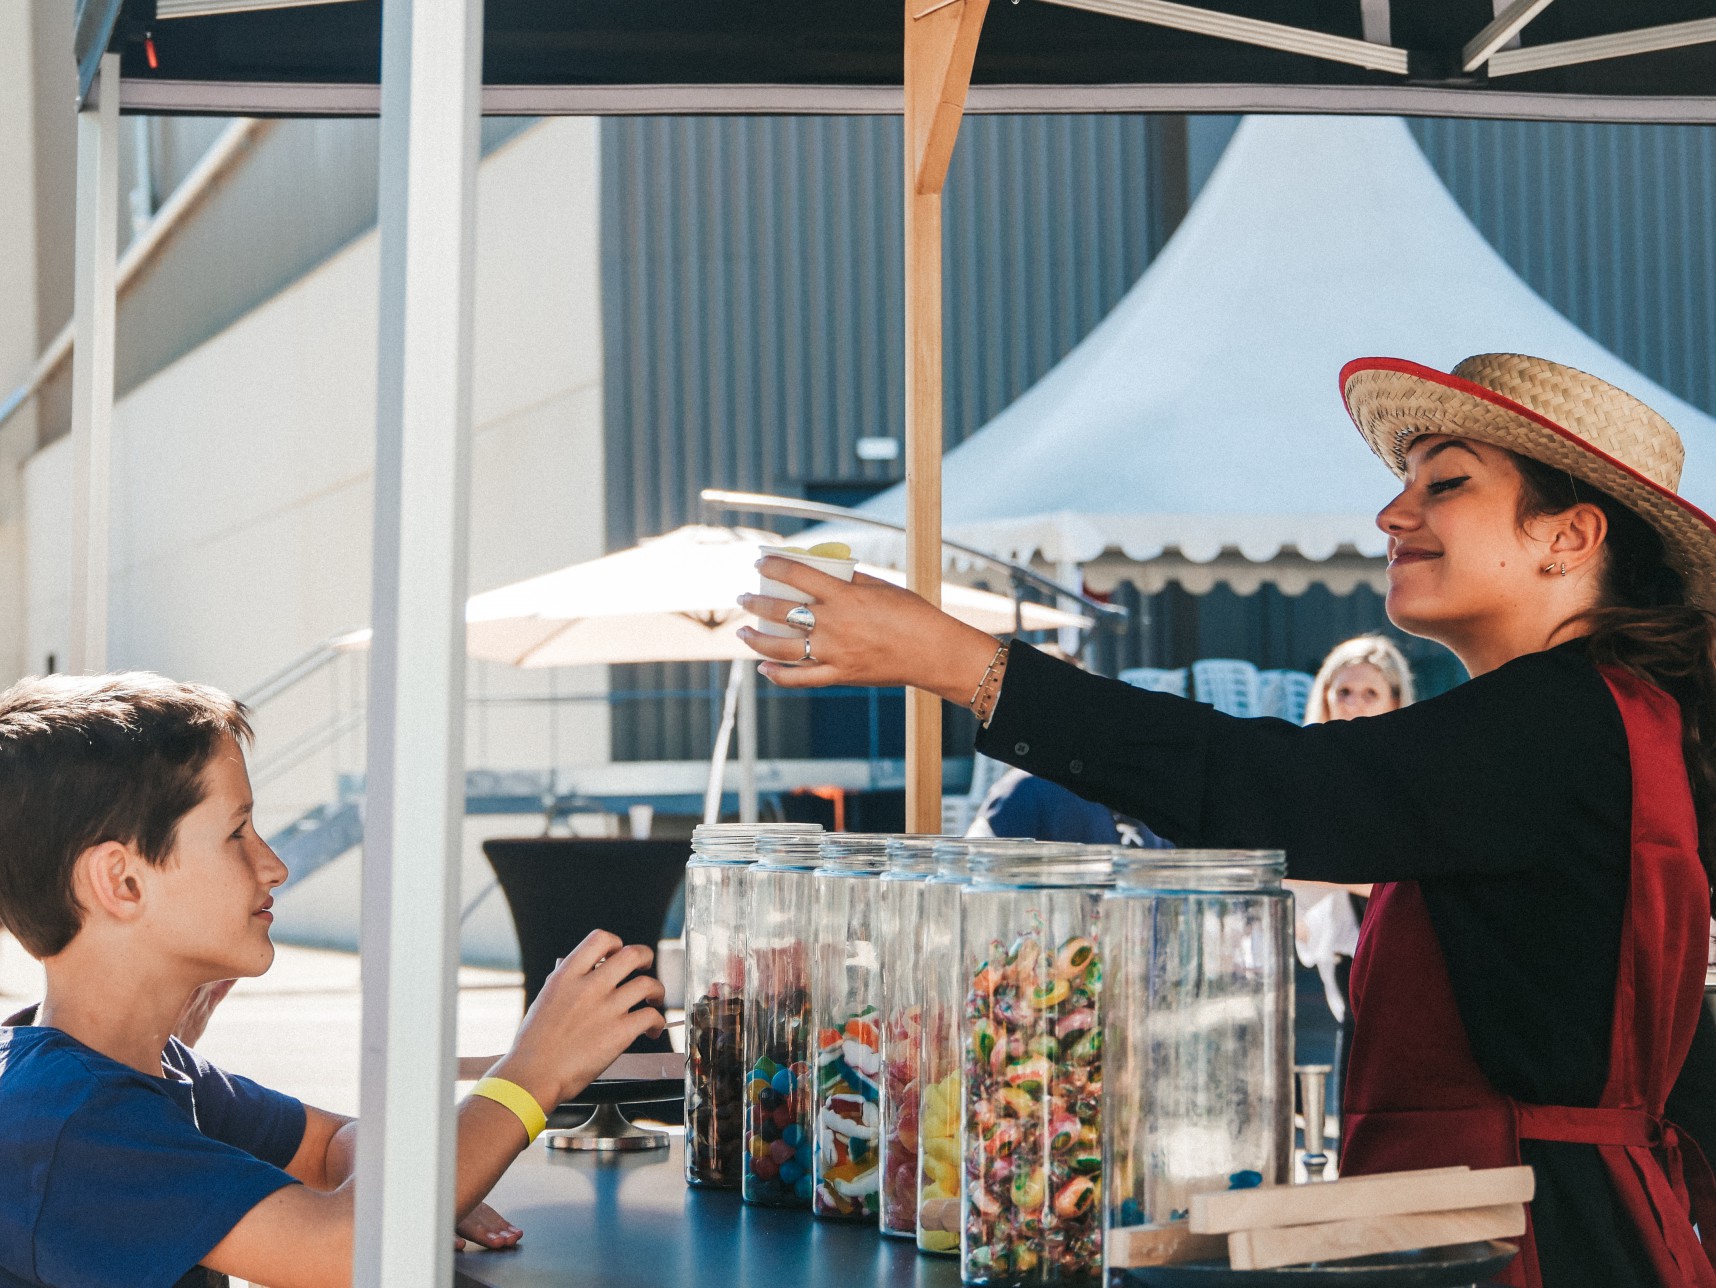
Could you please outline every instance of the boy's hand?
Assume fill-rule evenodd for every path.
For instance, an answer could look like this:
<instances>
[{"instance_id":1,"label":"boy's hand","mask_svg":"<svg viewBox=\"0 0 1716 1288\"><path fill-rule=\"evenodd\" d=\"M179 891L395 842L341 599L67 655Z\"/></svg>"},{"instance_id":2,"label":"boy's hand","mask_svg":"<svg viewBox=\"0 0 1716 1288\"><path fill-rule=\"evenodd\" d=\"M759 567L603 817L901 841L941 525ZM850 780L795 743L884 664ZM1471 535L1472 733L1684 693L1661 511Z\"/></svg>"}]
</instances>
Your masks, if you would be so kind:
<instances>
[{"instance_id":1,"label":"boy's hand","mask_svg":"<svg viewBox=\"0 0 1716 1288\"><path fill-rule=\"evenodd\" d=\"M641 945L627 945L611 932L593 931L549 976L524 1019L511 1051L492 1072L529 1090L546 1111L579 1092L643 1034L659 1035L665 1029L663 984L653 977L627 978L651 965L654 951Z\"/></svg>"},{"instance_id":2,"label":"boy's hand","mask_svg":"<svg viewBox=\"0 0 1716 1288\"><path fill-rule=\"evenodd\" d=\"M463 1250L469 1241L490 1249L503 1249L515 1246L523 1234L485 1203L479 1205L456 1225L455 1250Z\"/></svg>"}]
</instances>

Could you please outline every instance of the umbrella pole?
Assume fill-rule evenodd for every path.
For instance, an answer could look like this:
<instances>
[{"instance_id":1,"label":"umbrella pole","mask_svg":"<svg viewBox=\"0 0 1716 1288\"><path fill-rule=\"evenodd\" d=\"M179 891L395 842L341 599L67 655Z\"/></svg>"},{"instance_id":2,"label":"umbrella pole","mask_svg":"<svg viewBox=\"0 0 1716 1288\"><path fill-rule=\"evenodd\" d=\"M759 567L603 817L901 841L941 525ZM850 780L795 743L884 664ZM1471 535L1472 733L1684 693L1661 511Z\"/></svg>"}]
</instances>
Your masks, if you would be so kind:
<instances>
[{"instance_id":1,"label":"umbrella pole","mask_svg":"<svg viewBox=\"0 0 1716 1288\"><path fill-rule=\"evenodd\" d=\"M908 587L939 607L941 579L941 470L943 441L942 193L957 134L988 0L906 0L904 46L905 268L907 557ZM909 688L906 697L906 829L916 834L941 832L941 706L935 694Z\"/></svg>"},{"instance_id":2,"label":"umbrella pole","mask_svg":"<svg viewBox=\"0 0 1716 1288\"><path fill-rule=\"evenodd\" d=\"M747 659L733 663L741 671L738 728L740 771L739 784L739 815L741 823L756 823L758 819L758 729L757 674L754 664Z\"/></svg>"}]
</instances>

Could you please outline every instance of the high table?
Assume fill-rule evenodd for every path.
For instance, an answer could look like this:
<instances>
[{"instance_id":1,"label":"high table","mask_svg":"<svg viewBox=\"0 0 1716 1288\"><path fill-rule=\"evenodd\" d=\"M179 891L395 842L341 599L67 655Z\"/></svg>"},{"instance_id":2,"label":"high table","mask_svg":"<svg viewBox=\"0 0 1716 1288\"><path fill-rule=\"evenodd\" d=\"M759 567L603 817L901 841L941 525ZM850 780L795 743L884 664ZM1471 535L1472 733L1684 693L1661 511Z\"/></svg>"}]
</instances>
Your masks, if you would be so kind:
<instances>
[{"instance_id":1,"label":"high table","mask_svg":"<svg viewBox=\"0 0 1716 1288\"><path fill-rule=\"evenodd\" d=\"M670 1150L606 1156L549 1150L535 1144L511 1166L488 1199L493 1207L525 1232L515 1250L455 1254L457 1288L796 1288L800 1285L858 1288L901 1285L913 1288L959 1288L958 1259L920 1255L912 1241L882 1238L873 1225L814 1220L808 1212L764 1209L744 1205L736 1192L693 1189L684 1182L682 1137L675 1136Z\"/></svg>"},{"instance_id":2,"label":"high table","mask_svg":"<svg viewBox=\"0 0 1716 1288\"><path fill-rule=\"evenodd\" d=\"M744 1206L736 1192L693 1189L683 1179L683 1136L675 1135L670 1150L611 1155L550 1151L536 1144L515 1162L490 1195L491 1205L525 1232L515 1250L455 1254L456 1288L879 1288L960 1288L957 1258L921 1256L912 1241L882 1238L873 1226L815 1220L805 1211L773 1210Z\"/></svg>"}]
</instances>

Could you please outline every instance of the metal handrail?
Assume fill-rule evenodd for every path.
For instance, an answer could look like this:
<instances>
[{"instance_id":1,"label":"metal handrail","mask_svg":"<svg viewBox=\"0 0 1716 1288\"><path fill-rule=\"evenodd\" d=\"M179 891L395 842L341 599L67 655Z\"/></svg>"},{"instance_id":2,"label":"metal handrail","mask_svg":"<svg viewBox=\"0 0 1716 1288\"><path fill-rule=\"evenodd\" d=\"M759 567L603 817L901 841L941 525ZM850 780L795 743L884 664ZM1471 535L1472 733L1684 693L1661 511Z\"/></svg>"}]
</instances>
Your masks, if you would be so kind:
<instances>
[{"instance_id":1,"label":"metal handrail","mask_svg":"<svg viewBox=\"0 0 1716 1288\"><path fill-rule=\"evenodd\" d=\"M252 688L238 695L239 700L255 711L298 683L328 666L345 652L334 643L344 635L325 640Z\"/></svg>"},{"instance_id":2,"label":"metal handrail","mask_svg":"<svg viewBox=\"0 0 1716 1288\"><path fill-rule=\"evenodd\" d=\"M711 488L702 490L699 497L707 506L730 511L751 512L859 523L900 533L908 531L903 525L877 518L864 512L829 504L763 494L744 493ZM1093 599L1081 591L1066 587L1026 566L943 537L942 547L1008 573L1015 584L1024 583L1051 594L1075 600L1099 616L1119 622L1128 619L1129 611L1125 606Z\"/></svg>"}]
</instances>

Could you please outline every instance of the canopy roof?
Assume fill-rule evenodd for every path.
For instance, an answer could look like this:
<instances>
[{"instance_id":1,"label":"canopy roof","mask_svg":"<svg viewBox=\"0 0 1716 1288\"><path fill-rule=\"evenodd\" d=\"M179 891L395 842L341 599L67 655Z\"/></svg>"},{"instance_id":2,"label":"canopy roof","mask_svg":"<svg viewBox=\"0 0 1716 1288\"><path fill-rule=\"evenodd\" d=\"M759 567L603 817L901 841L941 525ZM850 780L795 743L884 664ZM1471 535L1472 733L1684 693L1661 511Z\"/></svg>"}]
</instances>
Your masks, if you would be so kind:
<instances>
[{"instance_id":1,"label":"canopy roof","mask_svg":"<svg viewBox=\"0 0 1716 1288\"><path fill-rule=\"evenodd\" d=\"M1190 5L1151 0L1026 0L990 7L978 49L969 110L1339 111L1668 120L1716 120L1716 45L1716 23L1709 0L1557 0L1521 26L1520 45L1485 54L1496 8L1490 0L1313 0L1212 0ZM534 114L597 112L900 111L903 7L895 0L836 3L789 0L486 0L485 110ZM376 111L382 0L124 0L118 30L124 53L124 102L131 111L312 114ZM79 55L92 73L91 47L119 0L84 0ZM938 0L919 0L913 11L936 9ZM152 30L153 59L141 41Z\"/></svg>"},{"instance_id":2,"label":"canopy roof","mask_svg":"<svg viewBox=\"0 0 1716 1288\"><path fill-rule=\"evenodd\" d=\"M1473 352L1514 351L1536 354L1589 371L1628 390L1662 413L1685 438L1689 453L1681 490L1704 509L1716 502L1716 420L1674 396L1602 347L1529 289L1466 218L1399 119L1255 116L1244 122L1182 225L1150 269L1093 332L1035 386L945 458L944 529L950 538L1010 559L1085 564L1114 549L1139 562L1174 552L1202 564L1231 549L1256 562L1290 551L1320 561L1343 551L1373 556L1385 549L1372 517L1394 492L1394 478L1363 443L1343 411L1336 380L1343 362L1361 355L1401 356L1445 369ZM865 556L888 561L901 539L857 529L848 537ZM895 520L905 511L902 486L862 508Z\"/></svg>"}]
</instances>

